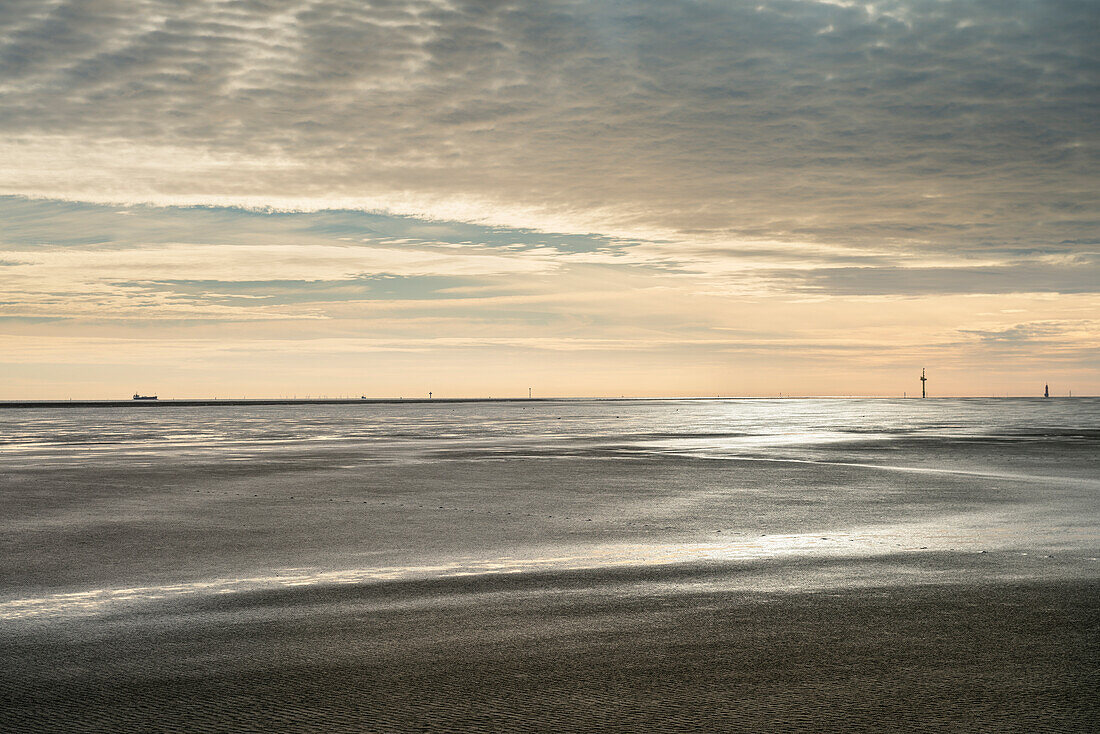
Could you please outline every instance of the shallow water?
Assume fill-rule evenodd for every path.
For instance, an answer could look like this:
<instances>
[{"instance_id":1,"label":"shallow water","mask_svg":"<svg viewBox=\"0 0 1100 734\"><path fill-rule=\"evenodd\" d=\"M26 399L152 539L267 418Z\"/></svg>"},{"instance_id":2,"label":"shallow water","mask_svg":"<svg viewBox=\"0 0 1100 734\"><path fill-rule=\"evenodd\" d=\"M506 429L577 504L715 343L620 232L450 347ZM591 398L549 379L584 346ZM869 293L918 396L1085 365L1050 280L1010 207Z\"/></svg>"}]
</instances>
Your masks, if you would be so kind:
<instances>
[{"instance_id":1,"label":"shallow water","mask_svg":"<svg viewBox=\"0 0 1100 734\"><path fill-rule=\"evenodd\" d=\"M443 451L517 455L614 450L622 452L673 453L688 452L711 456L733 456L764 449L797 449L848 441L915 439L981 439L1044 441L1096 440L1100 431L1100 399L858 399L769 399L505 402L187 407L16 409L0 412L0 449L8 466L23 459L78 462L196 456L234 457L299 449L354 448L381 460L408 461Z\"/></svg>"}]
</instances>

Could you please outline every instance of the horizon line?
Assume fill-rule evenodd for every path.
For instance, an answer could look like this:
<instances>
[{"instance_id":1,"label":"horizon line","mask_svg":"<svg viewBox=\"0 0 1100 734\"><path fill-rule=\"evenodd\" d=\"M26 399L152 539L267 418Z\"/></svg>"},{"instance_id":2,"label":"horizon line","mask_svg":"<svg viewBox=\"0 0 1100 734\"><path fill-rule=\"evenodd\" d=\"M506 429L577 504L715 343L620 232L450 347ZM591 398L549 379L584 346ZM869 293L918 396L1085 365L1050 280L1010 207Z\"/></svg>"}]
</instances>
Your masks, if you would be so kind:
<instances>
[{"instance_id":1,"label":"horizon line","mask_svg":"<svg viewBox=\"0 0 1100 734\"><path fill-rule=\"evenodd\" d=\"M1040 400L1090 398L1098 397L1093 395L1067 395L1046 397L1038 395L948 395L927 397L887 395L783 395L761 396L757 395L637 396L604 397L598 396L508 397L426 397L294 398L269 397L257 398L231 398L99 399L73 398L21 399L0 399L0 408L81 407L165 406L184 407L265 405L354 405L460 403L530 403L595 401L606 402L657 401L787 400L902 400L981 399L1036 399Z\"/></svg>"}]
</instances>

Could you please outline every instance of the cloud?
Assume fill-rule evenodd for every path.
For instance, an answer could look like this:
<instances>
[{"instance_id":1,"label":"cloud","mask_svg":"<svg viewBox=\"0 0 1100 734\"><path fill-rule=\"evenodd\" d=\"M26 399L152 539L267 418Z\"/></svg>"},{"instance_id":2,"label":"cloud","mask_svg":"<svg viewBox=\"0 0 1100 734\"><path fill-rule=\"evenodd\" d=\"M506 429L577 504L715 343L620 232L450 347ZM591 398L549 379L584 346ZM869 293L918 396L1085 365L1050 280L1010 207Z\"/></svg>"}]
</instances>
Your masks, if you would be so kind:
<instances>
[{"instance_id":1,"label":"cloud","mask_svg":"<svg viewBox=\"0 0 1100 734\"><path fill-rule=\"evenodd\" d=\"M299 308L286 312L278 307L343 300L464 297L445 289L481 285L485 290L502 277L532 276L553 271L558 265L542 257L428 251L424 249L357 245L228 245L168 243L154 246L89 249L69 247L18 251L21 260L6 267L4 284L0 289L0 314L24 316L63 316L143 318L306 318L320 314Z\"/></svg>"},{"instance_id":2,"label":"cloud","mask_svg":"<svg viewBox=\"0 0 1100 734\"><path fill-rule=\"evenodd\" d=\"M1100 321L1093 319L1074 319L1070 320L1037 320L990 328L960 329L964 338L958 345L960 351L987 364L1003 364L1020 366L1051 365L1080 368L1095 371L1100 365Z\"/></svg>"},{"instance_id":3,"label":"cloud","mask_svg":"<svg viewBox=\"0 0 1100 734\"><path fill-rule=\"evenodd\" d=\"M1085 327L1090 326L1089 322L1041 321L1016 324L1005 328L986 330L963 330L963 333L975 335L983 341L993 343L1017 343L1049 340L1052 337L1061 337Z\"/></svg>"},{"instance_id":4,"label":"cloud","mask_svg":"<svg viewBox=\"0 0 1100 734\"><path fill-rule=\"evenodd\" d=\"M981 251L988 243L1032 246L1094 234L1097 220L1098 63L1094 40L1098 14L1095 3L1067 0L1036 4L918 0L865 4L777 0L746 2L487 2L310 0L303 2L61 2L5 3L0 19L0 190L10 193L121 201L264 203L326 208L336 202L453 219L483 219L569 231L694 233L697 238L808 240L961 252Z\"/></svg>"},{"instance_id":5,"label":"cloud","mask_svg":"<svg viewBox=\"0 0 1100 734\"><path fill-rule=\"evenodd\" d=\"M1003 264L997 263L979 266L933 267L824 267L799 271L773 272L772 277L798 283L796 287L811 292L835 295L860 296L896 295L901 296L922 296L948 294L1048 293L1100 293L1100 255L1090 254L1060 262L1052 262L1035 259Z\"/></svg>"}]
</instances>

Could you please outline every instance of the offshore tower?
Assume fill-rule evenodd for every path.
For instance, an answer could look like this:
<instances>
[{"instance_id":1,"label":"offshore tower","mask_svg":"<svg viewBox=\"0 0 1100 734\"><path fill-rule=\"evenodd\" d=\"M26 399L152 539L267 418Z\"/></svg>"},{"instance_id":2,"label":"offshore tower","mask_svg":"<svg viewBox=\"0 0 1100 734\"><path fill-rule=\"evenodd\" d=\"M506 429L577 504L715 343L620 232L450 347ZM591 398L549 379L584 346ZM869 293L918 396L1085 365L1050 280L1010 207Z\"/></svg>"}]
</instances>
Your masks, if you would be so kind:
<instances>
[{"instance_id":1,"label":"offshore tower","mask_svg":"<svg viewBox=\"0 0 1100 734\"><path fill-rule=\"evenodd\" d=\"M922 374L920 380L922 383L922 398L926 398L926 381L927 379L925 375L925 370L926 369L922 368Z\"/></svg>"}]
</instances>

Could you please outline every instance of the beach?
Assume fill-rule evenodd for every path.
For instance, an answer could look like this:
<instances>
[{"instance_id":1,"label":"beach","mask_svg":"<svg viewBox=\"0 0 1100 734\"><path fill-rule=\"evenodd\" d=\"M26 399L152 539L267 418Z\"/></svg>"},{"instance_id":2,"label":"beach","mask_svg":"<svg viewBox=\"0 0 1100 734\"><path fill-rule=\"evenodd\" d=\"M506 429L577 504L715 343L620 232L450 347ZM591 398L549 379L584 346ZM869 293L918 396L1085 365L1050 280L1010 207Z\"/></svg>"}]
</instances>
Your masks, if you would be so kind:
<instances>
[{"instance_id":1,"label":"beach","mask_svg":"<svg viewBox=\"0 0 1100 734\"><path fill-rule=\"evenodd\" d=\"M1097 717L1100 614L1098 404L1082 401L653 401L430 405L25 409L4 410L3 547L0 583L1 728L16 731L774 730L1087 731Z\"/></svg>"}]
</instances>

